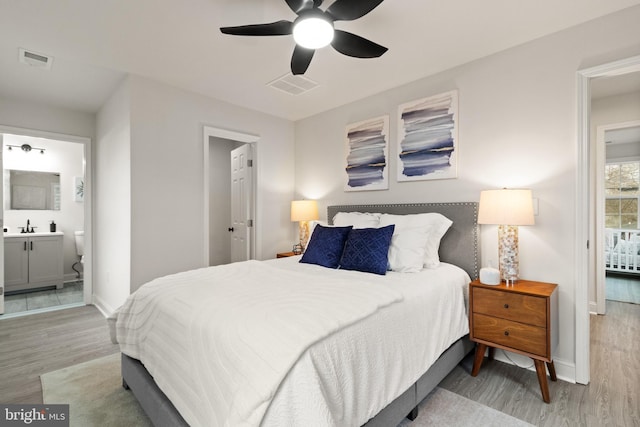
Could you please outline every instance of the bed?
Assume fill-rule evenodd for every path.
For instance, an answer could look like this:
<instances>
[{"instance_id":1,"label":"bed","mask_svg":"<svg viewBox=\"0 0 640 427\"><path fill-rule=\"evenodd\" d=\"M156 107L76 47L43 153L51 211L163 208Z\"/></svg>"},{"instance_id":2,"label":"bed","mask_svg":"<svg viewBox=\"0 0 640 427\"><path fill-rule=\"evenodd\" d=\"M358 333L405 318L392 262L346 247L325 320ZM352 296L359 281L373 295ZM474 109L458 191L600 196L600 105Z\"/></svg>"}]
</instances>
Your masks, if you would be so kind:
<instances>
[{"instance_id":1,"label":"bed","mask_svg":"<svg viewBox=\"0 0 640 427\"><path fill-rule=\"evenodd\" d=\"M607 272L629 273L640 274L640 230L618 229L613 229L607 228L605 231L605 266Z\"/></svg>"},{"instance_id":2,"label":"bed","mask_svg":"<svg viewBox=\"0 0 640 427\"><path fill-rule=\"evenodd\" d=\"M467 291L460 286L433 286L433 295L422 295L421 276L457 277L455 283L478 277L478 255L477 203L434 203L427 204L332 206L328 208L328 218L333 219L338 212L370 212L404 215L432 212L441 213L453 222L439 245L440 267L416 274L392 273L380 276L350 271L333 271L327 276L318 265L304 266L306 276L298 276L298 258L243 264L243 270L255 270L265 282L271 282L270 277L286 277L275 288L269 287L267 292L288 294L290 285L313 281L306 277L322 276L323 293L316 296L317 301L325 300L328 305L318 308L319 313L331 309L330 322L343 321L327 331L318 332L321 336L292 356L282 356L277 352L288 345L267 345L254 360L241 342L227 351L193 337L182 341L179 328L174 332L176 342L159 349L166 342L151 332L138 342L130 345L128 334L121 337L123 386L131 390L156 426L178 426L203 424L235 425L311 425L344 425L395 426L406 416L415 417L418 403L473 349L467 334L466 306L439 304L437 309L417 310L423 299L435 298L436 291L464 297ZM194 343L191 353L216 354L214 365L226 363L223 367L236 382L230 385L203 380L218 374L179 349ZM273 360L287 366L283 378L273 374L275 387L261 389L271 365L262 366L265 351L278 353ZM454 329L455 338L420 339L419 325L428 323ZM224 314L224 306L201 315L220 323L235 312L242 312L242 306L252 308L249 317L258 315L251 300ZM149 288L176 288L169 298L179 295L184 273L146 287ZM174 330L179 322L159 316L153 322L159 330ZM117 314L118 323L128 323L134 335L142 333L133 317ZM257 370L259 379L238 379L232 369ZM187 274L192 282L207 281L208 268ZM213 336L223 341L233 334L217 328ZM403 317L406 309L421 313L418 318ZM314 324L297 330L302 335L316 328ZM386 277L397 277L399 285L389 286ZM247 327L236 319L230 329ZM240 360L249 364L239 369L232 364ZM238 290L237 296L242 294L242 283L229 289ZM188 303L179 298L177 313L184 313L179 304ZM146 309L144 316L157 316L153 310ZM295 316L296 322L308 322L307 318ZM236 361L229 361L230 353L239 355ZM270 399L265 402L259 399L270 393ZM339 299L332 299L338 291L342 293ZM268 313L280 313L271 306ZM225 416L218 419L218 413L226 411ZM314 304L310 304L307 311L314 311ZM229 275L239 274L230 268ZM198 336L209 334L198 330ZM444 316L453 313L452 320ZM223 401L210 403L218 398Z\"/></svg>"}]
</instances>

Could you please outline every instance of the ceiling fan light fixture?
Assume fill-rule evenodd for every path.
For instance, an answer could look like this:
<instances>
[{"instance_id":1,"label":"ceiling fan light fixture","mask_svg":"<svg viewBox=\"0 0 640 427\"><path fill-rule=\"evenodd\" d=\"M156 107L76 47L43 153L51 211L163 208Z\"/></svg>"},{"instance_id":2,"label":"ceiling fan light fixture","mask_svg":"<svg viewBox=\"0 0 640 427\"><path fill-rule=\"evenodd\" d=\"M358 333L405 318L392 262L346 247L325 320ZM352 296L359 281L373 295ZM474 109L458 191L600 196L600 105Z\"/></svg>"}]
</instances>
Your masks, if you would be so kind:
<instances>
[{"instance_id":1,"label":"ceiling fan light fixture","mask_svg":"<svg viewBox=\"0 0 640 427\"><path fill-rule=\"evenodd\" d=\"M334 35L334 28L332 23L327 20L320 17L306 17L296 21L293 28L293 36L295 41L298 45L308 49L318 49L327 46L332 42Z\"/></svg>"}]
</instances>

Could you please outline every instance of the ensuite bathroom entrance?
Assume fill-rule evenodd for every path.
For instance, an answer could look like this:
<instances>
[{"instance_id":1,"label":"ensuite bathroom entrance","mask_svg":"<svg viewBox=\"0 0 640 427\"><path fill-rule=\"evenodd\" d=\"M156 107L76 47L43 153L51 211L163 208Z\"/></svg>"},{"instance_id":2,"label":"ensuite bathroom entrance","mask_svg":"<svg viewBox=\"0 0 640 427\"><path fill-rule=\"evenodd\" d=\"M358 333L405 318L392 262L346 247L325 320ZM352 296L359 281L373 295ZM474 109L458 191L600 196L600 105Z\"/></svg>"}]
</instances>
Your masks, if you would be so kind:
<instances>
[{"instance_id":1,"label":"ensuite bathroom entrance","mask_svg":"<svg viewBox=\"0 0 640 427\"><path fill-rule=\"evenodd\" d=\"M0 139L2 146L2 218L3 232L2 247L4 299L4 312L0 311L0 319L70 307L84 305L84 239L85 209L84 202L85 144L20 134L2 133Z\"/></svg>"}]
</instances>

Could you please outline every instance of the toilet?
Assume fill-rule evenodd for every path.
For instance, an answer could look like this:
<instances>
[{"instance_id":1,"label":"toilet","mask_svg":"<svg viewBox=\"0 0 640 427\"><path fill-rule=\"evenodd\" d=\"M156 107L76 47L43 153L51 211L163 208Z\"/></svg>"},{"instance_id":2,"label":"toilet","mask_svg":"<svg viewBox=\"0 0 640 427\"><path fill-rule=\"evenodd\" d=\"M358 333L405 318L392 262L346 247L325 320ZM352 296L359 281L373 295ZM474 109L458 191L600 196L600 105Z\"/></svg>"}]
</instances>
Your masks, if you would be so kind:
<instances>
[{"instance_id":1,"label":"toilet","mask_svg":"<svg viewBox=\"0 0 640 427\"><path fill-rule=\"evenodd\" d=\"M77 255L81 257L80 261L83 265L84 261L84 231L75 231L75 239L76 249Z\"/></svg>"}]
</instances>

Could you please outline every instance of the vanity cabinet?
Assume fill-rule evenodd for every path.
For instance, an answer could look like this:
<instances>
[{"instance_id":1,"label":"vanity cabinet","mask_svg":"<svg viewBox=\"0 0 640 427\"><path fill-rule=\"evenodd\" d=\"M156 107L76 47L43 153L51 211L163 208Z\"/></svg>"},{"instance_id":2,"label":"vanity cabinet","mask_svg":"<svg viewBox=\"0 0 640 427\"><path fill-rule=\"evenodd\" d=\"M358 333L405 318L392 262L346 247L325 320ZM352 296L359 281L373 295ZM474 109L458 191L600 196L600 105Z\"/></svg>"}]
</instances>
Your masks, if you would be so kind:
<instances>
[{"instance_id":1,"label":"vanity cabinet","mask_svg":"<svg viewBox=\"0 0 640 427\"><path fill-rule=\"evenodd\" d=\"M31 289L55 285L59 290L63 285L63 235L61 234L29 236L21 235L4 237L5 287L6 292Z\"/></svg>"}]
</instances>

